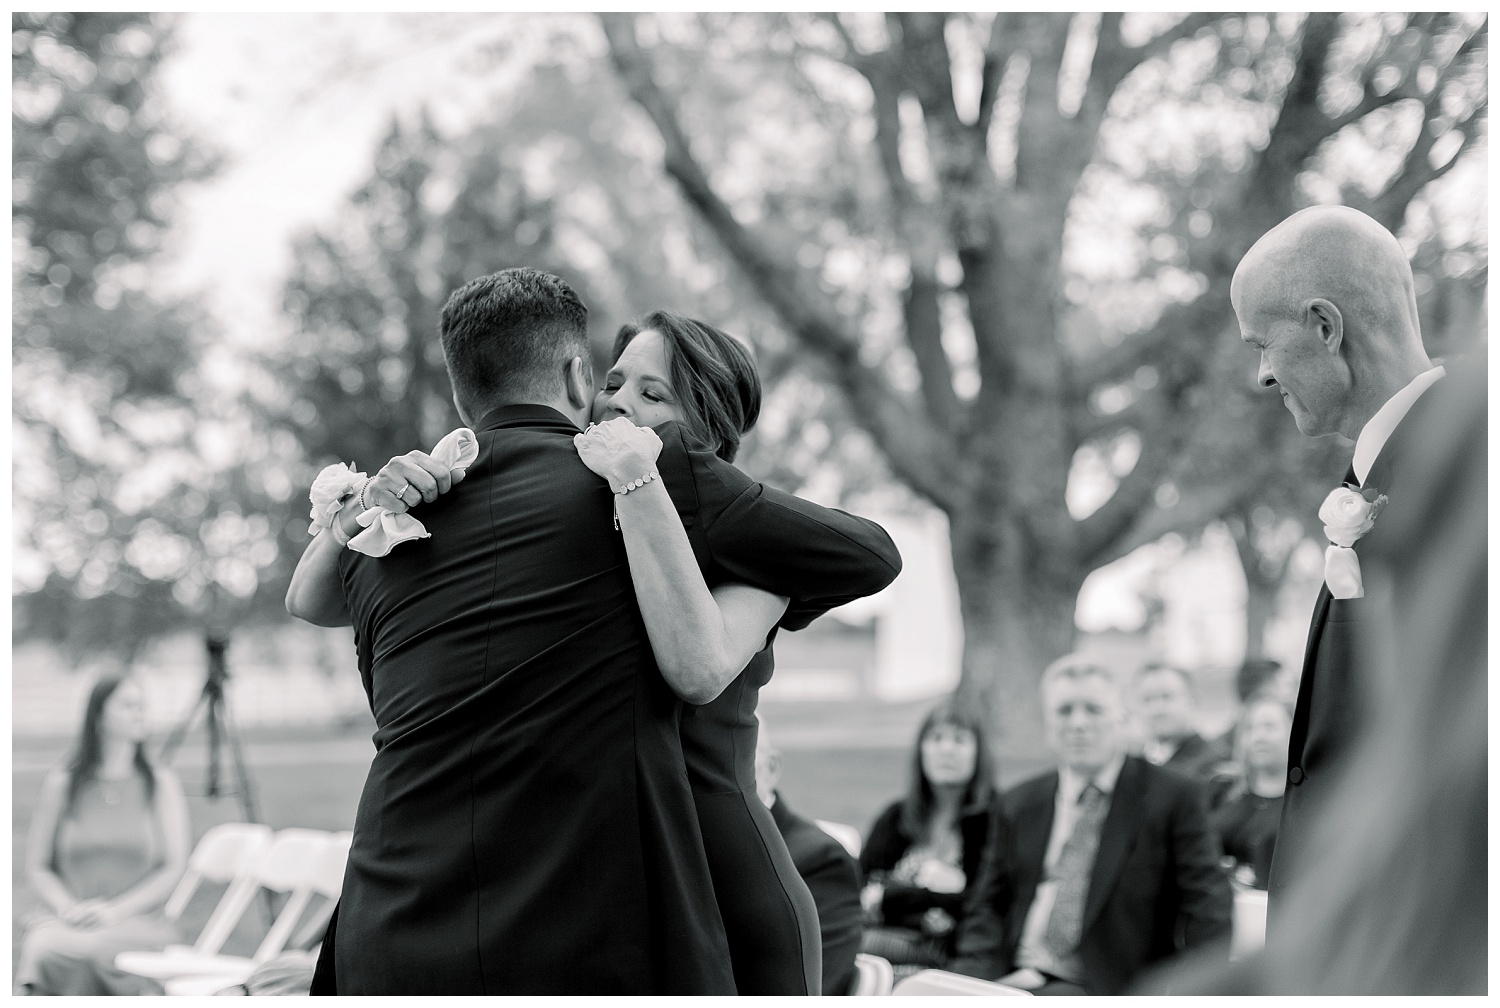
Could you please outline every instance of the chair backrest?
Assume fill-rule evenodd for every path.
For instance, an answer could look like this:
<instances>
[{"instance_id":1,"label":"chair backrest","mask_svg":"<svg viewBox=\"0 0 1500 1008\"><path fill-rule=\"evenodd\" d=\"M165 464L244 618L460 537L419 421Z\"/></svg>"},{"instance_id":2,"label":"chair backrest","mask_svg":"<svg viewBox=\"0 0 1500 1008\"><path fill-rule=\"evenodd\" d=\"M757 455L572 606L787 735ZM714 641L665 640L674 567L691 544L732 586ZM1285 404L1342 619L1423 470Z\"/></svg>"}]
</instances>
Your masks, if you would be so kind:
<instances>
[{"instance_id":1,"label":"chair backrest","mask_svg":"<svg viewBox=\"0 0 1500 1008\"><path fill-rule=\"evenodd\" d=\"M856 827L846 824L823 820L815 820L815 824L827 834L840 842L853 857L858 858L862 848L862 839L859 831Z\"/></svg>"},{"instance_id":2,"label":"chair backrest","mask_svg":"<svg viewBox=\"0 0 1500 1008\"><path fill-rule=\"evenodd\" d=\"M1031 996L1031 992L1001 984L940 970L922 970L898 982L892 991L895 996L967 995L972 996Z\"/></svg>"},{"instance_id":3,"label":"chair backrest","mask_svg":"<svg viewBox=\"0 0 1500 1008\"><path fill-rule=\"evenodd\" d=\"M202 837L190 855L184 875L165 904L163 911L167 919L175 920L180 917L202 881L227 882L232 883L252 870L270 842L273 833L269 827L259 823L223 823L210 828Z\"/></svg>"},{"instance_id":4,"label":"chair backrest","mask_svg":"<svg viewBox=\"0 0 1500 1008\"><path fill-rule=\"evenodd\" d=\"M341 892L348 855L352 842L352 831L341 831L330 835L312 878L312 887L315 892L332 899L337 899Z\"/></svg>"},{"instance_id":5,"label":"chair backrest","mask_svg":"<svg viewBox=\"0 0 1500 1008\"><path fill-rule=\"evenodd\" d=\"M253 957L255 963L265 962L281 953L307 906L315 888L326 875L330 848L339 842L334 835L325 831L296 828L286 828L277 833L257 872L259 884L270 889L289 893L288 900L277 915Z\"/></svg>"},{"instance_id":6,"label":"chair backrest","mask_svg":"<svg viewBox=\"0 0 1500 1008\"><path fill-rule=\"evenodd\" d=\"M312 893L326 897L287 943L291 949L306 949L322 940L328 923L341 892L343 879L353 832L344 831L332 834L312 883Z\"/></svg>"},{"instance_id":7,"label":"chair backrest","mask_svg":"<svg viewBox=\"0 0 1500 1008\"><path fill-rule=\"evenodd\" d=\"M854 996L886 996L891 994L894 980L894 974L892 964L884 958L865 953L858 953L855 958L856 975L853 989L850 993Z\"/></svg>"},{"instance_id":8,"label":"chair backrest","mask_svg":"<svg viewBox=\"0 0 1500 1008\"><path fill-rule=\"evenodd\" d=\"M289 892L305 884L310 886L313 873L320 864L332 835L327 831L290 827L278 831L260 864L257 874L258 884L275 891Z\"/></svg>"},{"instance_id":9,"label":"chair backrest","mask_svg":"<svg viewBox=\"0 0 1500 1008\"><path fill-rule=\"evenodd\" d=\"M1265 938L1268 895L1266 891L1254 889L1236 890L1234 897L1230 961L1237 961L1261 949Z\"/></svg>"}]
</instances>

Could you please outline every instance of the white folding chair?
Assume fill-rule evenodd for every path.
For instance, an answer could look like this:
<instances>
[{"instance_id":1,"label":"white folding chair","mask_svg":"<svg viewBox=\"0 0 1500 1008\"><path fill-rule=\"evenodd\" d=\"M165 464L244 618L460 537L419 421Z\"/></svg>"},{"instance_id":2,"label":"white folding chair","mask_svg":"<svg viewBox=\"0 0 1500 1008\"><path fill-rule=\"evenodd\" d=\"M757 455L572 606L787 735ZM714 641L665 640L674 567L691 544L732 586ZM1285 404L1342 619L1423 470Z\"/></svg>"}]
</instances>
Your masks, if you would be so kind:
<instances>
[{"instance_id":1,"label":"white folding chair","mask_svg":"<svg viewBox=\"0 0 1500 1008\"><path fill-rule=\"evenodd\" d=\"M1263 948L1265 938L1268 894L1265 890L1245 889L1236 891L1234 896L1230 961L1238 961Z\"/></svg>"},{"instance_id":2,"label":"white folding chair","mask_svg":"<svg viewBox=\"0 0 1500 1008\"><path fill-rule=\"evenodd\" d=\"M184 977L225 977L251 974L257 965L281 951L312 895L311 877L333 835L323 829L292 829L279 830L254 869L251 899L260 886L290 894L252 959L241 956L219 956L215 954L165 953L153 960L143 960L137 957L127 960L115 959L115 966L125 971L163 981L170 994L172 979Z\"/></svg>"},{"instance_id":3,"label":"white folding chair","mask_svg":"<svg viewBox=\"0 0 1500 1008\"><path fill-rule=\"evenodd\" d=\"M260 874L260 885L291 894L252 958L216 956L202 962L201 967L166 980L164 985L167 993L174 996L194 996L209 995L228 987L245 982L257 967L281 954L314 894L336 898L340 891L352 833L337 833L289 828L278 833L274 845Z\"/></svg>"},{"instance_id":4,"label":"white folding chair","mask_svg":"<svg viewBox=\"0 0 1500 1008\"><path fill-rule=\"evenodd\" d=\"M171 944L162 951L128 951L117 954L116 965L122 970L147 976L157 976L154 965L164 960L217 954L253 900L256 889L255 871L272 842L272 830L266 825L255 823L223 823L210 828L199 841L189 858L186 872L164 906L164 917L174 921L179 919L202 882L224 882L228 885L192 946Z\"/></svg>"},{"instance_id":5,"label":"white folding chair","mask_svg":"<svg viewBox=\"0 0 1500 1008\"><path fill-rule=\"evenodd\" d=\"M859 952L855 958L856 973L852 996L887 996L891 994L894 980L893 967L889 961L881 957Z\"/></svg>"},{"instance_id":6,"label":"white folding chair","mask_svg":"<svg viewBox=\"0 0 1500 1008\"><path fill-rule=\"evenodd\" d=\"M289 944L292 949L306 949L321 941L328 922L341 894L343 876L352 839L352 831L343 831L333 834L326 860L318 878L314 880L314 891L325 897L323 904L305 921Z\"/></svg>"},{"instance_id":7,"label":"white folding chair","mask_svg":"<svg viewBox=\"0 0 1500 1008\"><path fill-rule=\"evenodd\" d=\"M814 820L817 827L841 843L853 857L858 858L862 847L862 838L857 828L846 824L823 820Z\"/></svg>"},{"instance_id":8,"label":"white folding chair","mask_svg":"<svg viewBox=\"0 0 1500 1008\"><path fill-rule=\"evenodd\" d=\"M287 940L314 894L327 896L327 909L331 910L344 886L344 866L350 856L350 843L355 839L352 831L323 834L321 849L313 853L305 863L291 895L253 959L240 959L233 963L226 962L230 957L216 956L216 964L224 968L165 981L166 993L173 996L191 996L212 995L223 989L245 983L262 963L275 959L287 948Z\"/></svg>"},{"instance_id":9,"label":"white folding chair","mask_svg":"<svg viewBox=\"0 0 1500 1008\"><path fill-rule=\"evenodd\" d=\"M928 969L917 972L897 983L891 993L896 996L1031 996L1031 992L1026 990L945 971Z\"/></svg>"}]
</instances>

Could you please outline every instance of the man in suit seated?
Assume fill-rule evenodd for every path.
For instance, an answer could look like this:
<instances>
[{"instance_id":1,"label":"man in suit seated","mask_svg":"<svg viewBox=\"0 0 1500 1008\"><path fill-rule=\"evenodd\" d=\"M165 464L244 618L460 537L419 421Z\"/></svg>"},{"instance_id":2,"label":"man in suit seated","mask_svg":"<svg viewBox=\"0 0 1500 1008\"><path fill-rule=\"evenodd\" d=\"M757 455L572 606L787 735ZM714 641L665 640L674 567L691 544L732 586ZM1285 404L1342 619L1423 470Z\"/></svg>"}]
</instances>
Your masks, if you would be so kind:
<instances>
[{"instance_id":1,"label":"man in suit seated","mask_svg":"<svg viewBox=\"0 0 1500 1008\"><path fill-rule=\"evenodd\" d=\"M1208 781L1228 755L1199 734L1197 710L1193 684L1185 670L1162 663L1149 663L1138 671L1134 682L1136 710L1149 735L1142 755L1148 762L1173 769L1200 780Z\"/></svg>"},{"instance_id":2,"label":"man in suit seated","mask_svg":"<svg viewBox=\"0 0 1500 1008\"><path fill-rule=\"evenodd\" d=\"M799 873L812 893L820 921L823 972L822 989L823 995L845 995L850 993L855 973L854 959L859 949L863 927L858 864L840 842L826 834L812 822L792 811L776 790L780 774L780 754L771 744L763 718L758 731L755 765L757 791L762 802L769 808Z\"/></svg>"},{"instance_id":3,"label":"man in suit seated","mask_svg":"<svg viewBox=\"0 0 1500 1008\"><path fill-rule=\"evenodd\" d=\"M1233 912L1229 881L1218 866L1221 850L1209 824L1203 784L1123 752L1125 708L1120 689L1109 669L1069 655L1043 673L1041 687L1046 734L1062 765L1021 784L1002 796L977 884L959 935L953 970L1046 994L1118 994L1147 966L1181 950L1223 939L1225 954Z\"/></svg>"}]
</instances>

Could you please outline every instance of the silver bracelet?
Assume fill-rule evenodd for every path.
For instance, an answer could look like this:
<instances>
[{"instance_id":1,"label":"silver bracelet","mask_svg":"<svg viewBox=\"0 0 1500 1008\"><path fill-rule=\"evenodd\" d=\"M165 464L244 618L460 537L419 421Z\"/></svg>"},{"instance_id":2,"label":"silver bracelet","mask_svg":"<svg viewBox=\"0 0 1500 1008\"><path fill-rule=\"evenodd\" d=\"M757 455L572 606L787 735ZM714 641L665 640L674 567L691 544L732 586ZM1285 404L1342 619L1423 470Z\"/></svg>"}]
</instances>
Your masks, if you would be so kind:
<instances>
[{"instance_id":1,"label":"silver bracelet","mask_svg":"<svg viewBox=\"0 0 1500 1008\"><path fill-rule=\"evenodd\" d=\"M373 482L373 476L365 480L358 493L357 498L361 511L371 510L365 499L365 495L369 485Z\"/></svg>"},{"instance_id":2,"label":"silver bracelet","mask_svg":"<svg viewBox=\"0 0 1500 1008\"><path fill-rule=\"evenodd\" d=\"M659 478L659 473L653 470L649 472L644 476L632 482L625 484L622 489L613 492L617 495L622 496L630 492L635 489L639 489L651 481Z\"/></svg>"}]
</instances>

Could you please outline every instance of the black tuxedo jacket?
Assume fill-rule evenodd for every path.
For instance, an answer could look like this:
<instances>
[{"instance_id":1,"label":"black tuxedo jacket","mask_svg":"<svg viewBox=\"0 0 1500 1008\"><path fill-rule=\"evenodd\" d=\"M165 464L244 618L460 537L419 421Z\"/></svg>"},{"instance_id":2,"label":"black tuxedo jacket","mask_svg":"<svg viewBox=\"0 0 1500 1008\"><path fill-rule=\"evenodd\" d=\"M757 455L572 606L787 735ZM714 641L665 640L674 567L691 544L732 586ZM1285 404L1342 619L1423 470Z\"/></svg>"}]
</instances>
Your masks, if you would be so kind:
<instances>
[{"instance_id":1,"label":"black tuxedo jacket","mask_svg":"<svg viewBox=\"0 0 1500 1008\"><path fill-rule=\"evenodd\" d=\"M1270 876L1268 926L1274 927L1277 908L1289 886L1296 884L1303 865L1314 859L1309 840L1314 820L1336 794L1345 758L1352 752L1369 708L1369 683L1363 682L1356 658L1359 640L1369 632L1363 622L1367 599L1334 599L1325 584L1319 594L1309 632L1289 743L1288 783ZM1389 502L1371 530L1354 547L1357 555L1387 548L1385 529L1395 524L1410 491L1402 483L1403 471L1411 464L1413 434L1420 434L1431 412L1441 404L1448 378L1440 378L1419 397L1382 448L1363 485L1386 495ZM1356 483L1352 464L1343 482Z\"/></svg>"},{"instance_id":2,"label":"black tuxedo jacket","mask_svg":"<svg viewBox=\"0 0 1500 1008\"><path fill-rule=\"evenodd\" d=\"M1220 845L1209 823L1202 783L1132 756L1125 759L1102 831L1086 899L1080 953L1089 994L1118 994L1148 965L1185 949L1228 937L1232 916L1232 895L1227 878L1219 867ZM1059 776L1054 770L1020 784L1002 797L985 856L982 877L959 932L958 959L948 968L992 980L1012 971L1026 917L1042 877L1054 816Z\"/></svg>"},{"instance_id":3,"label":"black tuxedo jacket","mask_svg":"<svg viewBox=\"0 0 1500 1008\"><path fill-rule=\"evenodd\" d=\"M779 792L771 813L799 874L813 895L820 923L824 995L846 995L853 984L855 957L859 950L863 927L859 872L854 860L841 843L789 808Z\"/></svg>"},{"instance_id":4,"label":"black tuxedo jacket","mask_svg":"<svg viewBox=\"0 0 1500 1008\"><path fill-rule=\"evenodd\" d=\"M639 614L609 487L581 463L572 440L578 429L550 407L517 405L490 412L478 427L479 454L462 484L416 512L432 537L410 542L380 560L344 550L339 565L358 647L359 668L377 724L374 757L358 810L340 905L325 946L339 994L620 994L735 993L728 952L678 739L681 703L661 679Z\"/></svg>"}]
</instances>

